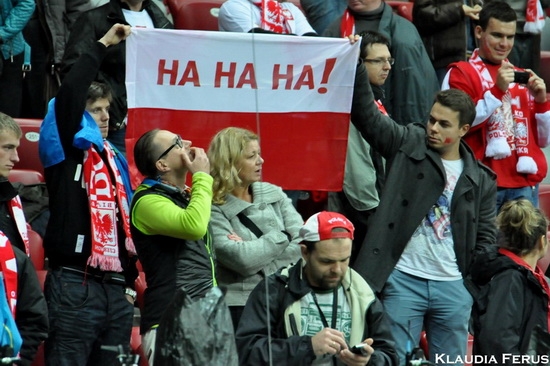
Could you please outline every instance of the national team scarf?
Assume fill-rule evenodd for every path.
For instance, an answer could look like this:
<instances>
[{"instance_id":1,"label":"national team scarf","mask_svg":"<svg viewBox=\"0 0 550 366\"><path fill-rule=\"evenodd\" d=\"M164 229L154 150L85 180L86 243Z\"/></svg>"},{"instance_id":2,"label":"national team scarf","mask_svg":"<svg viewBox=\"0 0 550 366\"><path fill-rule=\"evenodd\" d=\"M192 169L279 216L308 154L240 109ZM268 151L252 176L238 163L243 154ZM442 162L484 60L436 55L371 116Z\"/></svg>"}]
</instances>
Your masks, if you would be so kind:
<instances>
[{"instance_id":1,"label":"national team scarf","mask_svg":"<svg viewBox=\"0 0 550 366\"><path fill-rule=\"evenodd\" d=\"M18 355L22 344L22 338L15 323L17 299L18 283L17 265L14 252L11 243L5 234L0 231L0 324L0 346L10 346L13 350L13 356Z\"/></svg>"},{"instance_id":2,"label":"national team scarf","mask_svg":"<svg viewBox=\"0 0 550 366\"><path fill-rule=\"evenodd\" d=\"M14 319L15 319L17 299L17 294L18 282L16 261L13 249L7 236L0 230L0 269L3 274L3 281L6 292L6 296L10 310Z\"/></svg>"},{"instance_id":3,"label":"national team scarf","mask_svg":"<svg viewBox=\"0 0 550 366\"><path fill-rule=\"evenodd\" d=\"M9 206L11 214L15 222L20 235L24 243L25 249L25 253L30 257L29 238L28 239L27 223L24 214L21 201L19 196L16 196L10 201Z\"/></svg>"},{"instance_id":4,"label":"national team scarf","mask_svg":"<svg viewBox=\"0 0 550 366\"><path fill-rule=\"evenodd\" d=\"M88 260L88 265L107 271L121 272L122 268L119 258L117 223L117 209L119 209L126 238L125 246L131 256L136 254L130 231L128 199L121 175L116 165L113 152L109 144L105 140L104 149L109 166L107 166L93 145L85 152L84 161L84 177L89 200L92 232L92 253ZM109 168L115 176L115 190L116 200L113 196L113 192Z\"/></svg>"},{"instance_id":5,"label":"national team scarf","mask_svg":"<svg viewBox=\"0 0 550 366\"><path fill-rule=\"evenodd\" d=\"M515 150L518 157L516 168L516 172L524 174L535 174L538 170L538 166L530 154L529 146L533 138L530 134L529 119L522 117L515 117L512 108L512 102L513 100L524 108L529 105L528 94L522 86L516 83L511 83L502 100L502 105L494 111L487 121L486 147L485 156L495 159L504 159L512 155L512 150ZM485 91L493 87L494 83L489 71L476 49L473 53L469 61L472 66L476 69L480 77L483 89ZM528 113L528 109L524 114Z\"/></svg>"},{"instance_id":6,"label":"national team scarf","mask_svg":"<svg viewBox=\"0 0 550 366\"><path fill-rule=\"evenodd\" d=\"M351 13L350 12L348 8L347 8L343 14L340 26L340 32L342 37L347 37L355 34L355 19Z\"/></svg>"},{"instance_id":7,"label":"national team scarf","mask_svg":"<svg viewBox=\"0 0 550 366\"><path fill-rule=\"evenodd\" d=\"M380 100L375 100L375 104L378 108L380 112L386 116L388 116L388 114L385 108Z\"/></svg>"},{"instance_id":8,"label":"national team scarf","mask_svg":"<svg viewBox=\"0 0 550 366\"><path fill-rule=\"evenodd\" d=\"M524 27L524 31L528 33L537 34L541 33L545 24L545 14L543 10L539 0L526 0L526 11L525 15L526 21Z\"/></svg>"},{"instance_id":9,"label":"national team scarf","mask_svg":"<svg viewBox=\"0 0 550 366\"><path fill-rule=\"evenodd\" d=\"M546 279L544 274L541 269L537 264L535 270L526 262L520 257L512 252L508 250L503 248L499 248L499 253L506 256L512 260L516 263L530 270L539 283L549 299L550 299L550 287ZM550 329L550 300L547 305L547 321L548 329Z\"/></svg>"},{"instance_id":10,"label":"national team scarf","mask_svg":"<svg viewBox=\"0 0 550 366\"><path fill-rule=\"evenodd\" d=\"M261 28L270 31L281 34L287 34L291 33L291 29L290 24L294 19L291 12L283 8L277 0L251 0L253 4L259 7L261 12Z\"/></svg>"}]
</instances>

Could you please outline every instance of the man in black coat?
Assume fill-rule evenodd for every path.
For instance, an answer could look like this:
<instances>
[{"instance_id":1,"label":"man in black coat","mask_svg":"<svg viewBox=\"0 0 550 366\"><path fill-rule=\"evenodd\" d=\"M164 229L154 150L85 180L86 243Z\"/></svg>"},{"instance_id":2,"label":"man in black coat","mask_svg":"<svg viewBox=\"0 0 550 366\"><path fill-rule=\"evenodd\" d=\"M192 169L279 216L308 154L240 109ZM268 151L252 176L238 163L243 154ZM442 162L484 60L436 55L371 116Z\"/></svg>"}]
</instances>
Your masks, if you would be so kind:
<instances>
[{"instance_id":1,"label":"man in black coat","mask_svg":"<svg viewBox=\"0 0 550 366\"><path fill-rule=\"evenodd\" d=\"M495 216L496 188L495 174L476 159L471 149L462 141L475 117L475 107L467 93L454 89L439 92L436 96L427 124L410 124L404 127L379 112L374 103L365 68L358 67L352 107L351 119L368 143L385 158L392 161L376 213L371 218L365 240L353 266L381 296L385 309L394 321L392 333L396 339L396 346L403 366L411 344L418 344L422 327L427 328L431 362L435 361L435 355L447 354L452 360L465 356L468 325L473 300L464 284L475 255L495 243L496 229L494 223Z\"/></svg>"},{"instance_id":2,"label":"man in black coat","mask_svg":"<svg viewBox=\"0 0 550 366\"><path fill-rule=\"evenodd\" d=\"M69 37L62 64L62 73L66 74L81 55L85 52L113 26L117 23L138 27L173 29L173 25L165 16L162 10L151 0L110 0L109 2L97 8L88 11L82 14L73 26ZM125 139L127 108L127 99L125 83L125 71L126 65L125 40L118 45L109 48L97 74L96 81L109 85L112 91L113 99L110 106L109 136L108 140L120 151L125 154Z\"/></svg>"}]
</instances>

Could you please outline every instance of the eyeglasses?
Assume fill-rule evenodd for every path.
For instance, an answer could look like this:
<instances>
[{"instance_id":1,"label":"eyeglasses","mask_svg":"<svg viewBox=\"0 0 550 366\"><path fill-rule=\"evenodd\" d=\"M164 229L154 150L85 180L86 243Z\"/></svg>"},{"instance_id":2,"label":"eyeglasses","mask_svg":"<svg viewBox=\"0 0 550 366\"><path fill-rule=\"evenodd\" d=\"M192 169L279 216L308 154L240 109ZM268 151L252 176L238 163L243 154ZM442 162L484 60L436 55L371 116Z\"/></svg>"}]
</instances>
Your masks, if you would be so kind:
<instances>
[{"instance_id":1,"label":"eyeglasses","mask_svg":"<svg viewBox=\"0 0 550 366\"><path fill-rule=\"evenodd\" d=\"M168 148L158 157L157 161L161 159L169 153L174 147L178 146L180 149L183 148L183 141L180 135L177 135L173 144Z\"/></svg>"},{"instance_id":2,"label":"eyeglasses","mask_svg":"<svg viewBox=\"0 0 550 366\"><path fill-rule=\"evenodd\" d=\"M384 58L380 58L378 59L364 59L364 61L379 66L385 63L389 63L390 65L394 65L395 61L395 59L394 58L382 59Z\"/></svg>"}]
</instances>

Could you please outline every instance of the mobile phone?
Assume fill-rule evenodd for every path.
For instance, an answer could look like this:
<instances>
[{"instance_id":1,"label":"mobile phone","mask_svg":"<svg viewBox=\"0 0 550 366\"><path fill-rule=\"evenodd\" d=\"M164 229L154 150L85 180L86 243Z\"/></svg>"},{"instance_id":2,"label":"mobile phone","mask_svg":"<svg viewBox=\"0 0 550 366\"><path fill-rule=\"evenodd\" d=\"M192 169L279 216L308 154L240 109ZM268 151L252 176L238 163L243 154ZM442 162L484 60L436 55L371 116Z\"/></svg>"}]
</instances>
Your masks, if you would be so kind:
<instances>
[{"instance_id":1,"label":"mobile phone","mask_svg":"<svg viewBox=\"0 0 550 366\"><path fill-rule=\"evenodd\" d=\"M367 354L365 347L368 345L364 343L359 343L361 344L354 345L354 346L350 348L350 351L355 354L366 356Z\"/></svg>"},{"instance_id":2,"label":"mobile phone","mask_svg":"<svg viewBox=\"0 0 550 366\"><path fill-rule=\"evenodd\" d=\"M530 76L530 73L528 72L522 72L514 71L514 78L513 82L516 83L523 84L527 84L529 80Z\"/></svg>"}]
</instances>

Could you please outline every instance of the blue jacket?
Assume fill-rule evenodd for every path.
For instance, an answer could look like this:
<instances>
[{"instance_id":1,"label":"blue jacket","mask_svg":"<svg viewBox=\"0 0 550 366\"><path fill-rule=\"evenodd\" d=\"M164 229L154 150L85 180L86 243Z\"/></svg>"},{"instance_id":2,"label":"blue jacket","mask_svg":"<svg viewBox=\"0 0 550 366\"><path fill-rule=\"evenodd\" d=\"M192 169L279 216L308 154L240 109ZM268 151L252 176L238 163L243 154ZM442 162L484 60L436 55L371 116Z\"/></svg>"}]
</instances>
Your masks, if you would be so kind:
<instances>
[{"instance_id":1,"label":"blue jacket","mask_svg":"<svg viewBox=\"0 0 550 366\"><path fill-rule=\"evenodd\" d=\"M35 9L35 0L0 0L0 48L4 59L8 59L12 56L21 54L25 48L25 41L22 32L32 15Z\"/></svg>"}]
</instances>

